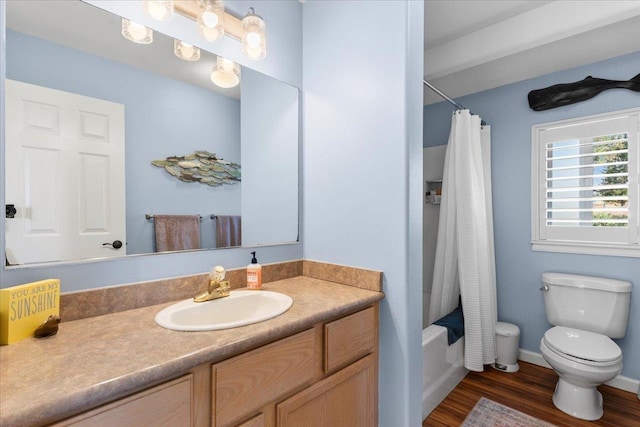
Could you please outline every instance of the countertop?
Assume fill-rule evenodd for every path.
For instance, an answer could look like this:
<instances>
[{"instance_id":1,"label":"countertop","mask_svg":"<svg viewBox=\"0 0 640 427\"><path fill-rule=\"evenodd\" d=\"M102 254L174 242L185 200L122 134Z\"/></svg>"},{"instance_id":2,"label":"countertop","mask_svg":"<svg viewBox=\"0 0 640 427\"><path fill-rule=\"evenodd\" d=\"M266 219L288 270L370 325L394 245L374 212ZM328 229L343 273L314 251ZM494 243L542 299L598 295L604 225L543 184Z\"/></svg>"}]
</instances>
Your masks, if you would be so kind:
<instances>
[{"instance_id":1,"label":"countertop","mask_svg":"<svg viewBox=\"0 0 640 427\"><path fill-rule=\"evenodd\" d=\"M51 423L138 391L160 382L176 377L201 364L219 361L309 328L318 323L362 308L383 298L383 293L302 276L263 284L263 289L284 293L292 297L294 302L291 308L281 316L260 323L221 331L183 332L168 330L156 325L154 319L157 311L176 302L167 303L62 323L57 336L41 339L31 338L0 348L0 426L35 426Z\"/></svg>"}]
</instances>

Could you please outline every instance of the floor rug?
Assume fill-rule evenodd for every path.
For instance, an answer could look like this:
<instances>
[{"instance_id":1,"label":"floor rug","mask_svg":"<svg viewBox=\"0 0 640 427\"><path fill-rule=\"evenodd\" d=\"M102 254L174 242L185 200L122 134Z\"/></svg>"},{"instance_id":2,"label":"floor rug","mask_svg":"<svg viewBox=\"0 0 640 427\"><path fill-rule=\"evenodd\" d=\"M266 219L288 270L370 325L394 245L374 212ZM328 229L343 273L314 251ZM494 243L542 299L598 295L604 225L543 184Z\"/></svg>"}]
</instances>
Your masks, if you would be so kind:
<instances>
[{"instance_id":1,"label":"floor rug","mask_svg":"<svg viewBox=\"0 0 640 427\"><path fill-rule=\"evenodd\" d=\"M554 427L554 425L541 420L483 397L477 403L461 425L461 427Z\"/></svg>"}]
</instances>

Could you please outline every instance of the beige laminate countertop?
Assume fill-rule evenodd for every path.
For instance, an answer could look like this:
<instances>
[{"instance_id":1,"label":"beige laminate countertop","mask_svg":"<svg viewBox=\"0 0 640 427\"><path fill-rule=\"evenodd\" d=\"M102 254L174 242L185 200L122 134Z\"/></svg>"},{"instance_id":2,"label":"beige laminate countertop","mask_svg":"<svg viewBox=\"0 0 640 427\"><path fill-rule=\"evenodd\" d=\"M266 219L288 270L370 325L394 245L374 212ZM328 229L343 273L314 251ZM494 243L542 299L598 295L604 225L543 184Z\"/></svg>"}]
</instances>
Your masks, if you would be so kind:
<instances>
[{"instance_id":1,"label":"beige laminate countertop","mask_svg":"<svg viewBox=\"0 0 640 427\"><path fill-rule=\"evenodd\" d=\"M154 321L156 313L172 303L168 303L74 321L61 323L58 335L49 338L39 339L31 338L0 348L0 426L36 426L54 422L175 377L200 364L219 361L309 328L315 324L364 307L383 298L384 293L371 291L302 276L264 284L263 289L284 293L294 298L293 306L283 315L260 323L227 330L200 332L177 332L157 326Z\"/></svg>"}]
</instances>

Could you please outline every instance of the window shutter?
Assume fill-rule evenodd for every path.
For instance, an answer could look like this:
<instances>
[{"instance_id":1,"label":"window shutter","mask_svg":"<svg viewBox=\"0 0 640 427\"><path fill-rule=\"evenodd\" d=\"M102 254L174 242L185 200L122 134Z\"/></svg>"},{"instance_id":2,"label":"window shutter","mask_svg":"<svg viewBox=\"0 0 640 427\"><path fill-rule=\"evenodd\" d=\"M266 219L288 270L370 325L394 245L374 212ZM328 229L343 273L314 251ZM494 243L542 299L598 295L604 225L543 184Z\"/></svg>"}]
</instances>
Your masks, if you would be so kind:
<instances>
[{"instance_id":1,"label":"window shutter","mask_svg":"<svg viewBox=\"0 0 640 427\"><path fill-rule=\"evenodd\" d=\"M635 245L639 244L638 229L638 171L639 167L638 130L640 119L640 108L616 113L533 126L533 137L532 164L533 238L534 243L539 242L564 242L572 244L621 245Z\"/></svg>"}]
</instances>

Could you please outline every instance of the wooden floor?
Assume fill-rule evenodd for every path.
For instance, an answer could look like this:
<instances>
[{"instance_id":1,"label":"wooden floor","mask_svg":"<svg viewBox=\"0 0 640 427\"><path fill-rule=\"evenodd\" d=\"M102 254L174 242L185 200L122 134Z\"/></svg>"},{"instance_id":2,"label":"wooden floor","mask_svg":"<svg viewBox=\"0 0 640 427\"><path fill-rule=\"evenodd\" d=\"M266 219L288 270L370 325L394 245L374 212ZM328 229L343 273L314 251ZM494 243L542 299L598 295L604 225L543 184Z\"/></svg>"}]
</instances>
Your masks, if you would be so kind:
<instances>
[{"instance_id":1,"label":"wooden floor","mask_svg":"<svg viewBox=\"0 0 640 427\"><path fill-rule=\"evenodd\" d=\"M576 419L558 410L553 404L551 398L558 378L552 370L520 361L520 370L516 373L503 373L490 368L481 373L470 372L465 378L423 422L422 426L439 426L444 427L459 426L480 398L484 397L561 427L598 426L627 427L640 427L640 401L635 394L607 386L598 387L604 398L604 415L600 420L593 422Z\"/></svg>"}]
</instances>

